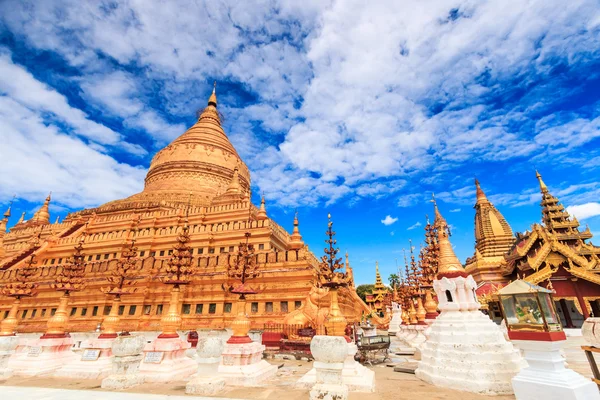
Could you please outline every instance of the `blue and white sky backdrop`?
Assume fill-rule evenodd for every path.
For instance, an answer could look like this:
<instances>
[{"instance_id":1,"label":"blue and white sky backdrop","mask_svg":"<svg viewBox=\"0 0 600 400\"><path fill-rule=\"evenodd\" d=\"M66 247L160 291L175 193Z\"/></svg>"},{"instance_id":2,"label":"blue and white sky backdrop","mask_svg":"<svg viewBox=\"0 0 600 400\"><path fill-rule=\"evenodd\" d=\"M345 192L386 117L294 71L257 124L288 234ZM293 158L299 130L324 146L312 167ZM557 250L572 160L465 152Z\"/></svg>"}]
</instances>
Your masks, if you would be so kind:
<instances>
[{"instance_id":1,"label":"blue and white sky backdrop","mask_svg":"<svg viewBox=\"0 0 600 400\"><path fill-rule=\"evenodd\" d=\"M402 249L422 241L426 213L432 214L431 193L435 192L441 210L453 228L452 242L461 261L473 254L474 176L478 177L484 190L517 232L540 220L539 193L534 171L539 169L552 192L600 238L600 7L597 0L475 0L333 1L316 0L294 1L40 1L0 1L0 201L5 207L15 193L12 225L23 210L31 214L53 190L52 218L85 207L91 207L140 191L152 155L194 123L197 110L203 108L216 79L220 110L225 114L224 128L251 170L255 203L264 191L270 216L291 231L294 208L298 209L303 237L318 257L322 252L327 211L332 213L342 253L348 250L359 284L374 281L374 263L378 259L385 280L403 260Z\"/></svg>"}]
</instances>

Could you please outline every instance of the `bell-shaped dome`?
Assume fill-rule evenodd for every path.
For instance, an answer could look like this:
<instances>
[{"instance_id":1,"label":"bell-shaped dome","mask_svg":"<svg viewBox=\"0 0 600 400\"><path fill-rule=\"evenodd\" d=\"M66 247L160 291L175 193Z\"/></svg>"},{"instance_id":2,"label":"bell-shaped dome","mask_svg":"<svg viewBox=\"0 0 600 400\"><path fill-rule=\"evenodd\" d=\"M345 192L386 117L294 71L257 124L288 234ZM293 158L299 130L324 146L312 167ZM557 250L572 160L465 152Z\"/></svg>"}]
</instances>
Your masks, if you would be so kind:
<instances>
[{"instance_id":1,"label":"bell-shaped dome","mask_svg":"<svg viewBox=\"0 0 600 400\"><path fill-rule=\"evenodd\" d=\"M152 160L146 177L144 190L140 193L129 197L126 201L152 201L187 202L191 195L192 202L197 205L209 205L215 197L225 192L233 178L236 168L238 175L240 190L247 193L250 186L250 174L248 169L229 140L222 127L218 111L216 95L214 89L206 107L201 114L197 122L169 145L158 152Z\"/></svg>"}]
</instances>

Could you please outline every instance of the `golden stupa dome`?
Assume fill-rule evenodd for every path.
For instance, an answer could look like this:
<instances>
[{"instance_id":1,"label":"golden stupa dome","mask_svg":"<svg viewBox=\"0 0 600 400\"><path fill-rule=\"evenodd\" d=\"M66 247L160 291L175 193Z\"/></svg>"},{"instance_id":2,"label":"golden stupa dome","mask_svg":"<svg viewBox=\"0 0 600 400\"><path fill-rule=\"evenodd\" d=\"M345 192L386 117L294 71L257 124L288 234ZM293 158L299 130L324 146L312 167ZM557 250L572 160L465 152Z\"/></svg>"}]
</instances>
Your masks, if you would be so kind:
<instances>
[{"instance_id":1,"label":"golden stupa dome","mask_svg":"<svg viewBox=\"0 0 600 400\"><path fill-rule=\"evenodd\" d=\"M121 201L146 201L187 202L190 198L195 205L209 205L216 196L225 193L233 178L236 169L241 190L245 192L249 190L250 184L250 174L247 166L241 159L222 128L217 106L217 99L214 89L206 107L201 114L197 122L184 133L156 154L152 160L145 181L144 191Z\"/></svg>"}]
</instances>

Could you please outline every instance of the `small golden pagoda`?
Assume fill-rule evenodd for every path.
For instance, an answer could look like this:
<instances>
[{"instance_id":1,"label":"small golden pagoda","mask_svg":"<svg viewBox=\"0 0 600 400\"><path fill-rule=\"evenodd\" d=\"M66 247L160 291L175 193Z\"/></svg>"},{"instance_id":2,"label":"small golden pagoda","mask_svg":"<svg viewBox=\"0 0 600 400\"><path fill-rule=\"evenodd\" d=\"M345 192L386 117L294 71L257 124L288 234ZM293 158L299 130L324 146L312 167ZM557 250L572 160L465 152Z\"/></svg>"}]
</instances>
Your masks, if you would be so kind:
<instances>
[{"instance_id":1,"label":"small golden pagoda","mask_svg":"<svg viewBox=\"0 0 600 400\"><path fill-rule=\"evenodd\" d=\"M321 263L303 242L296 215L291 235L267 215L264 198L258 208L250 200L250 172L223 130L214 89L206 106L193 126L156 154L150 163L143 190L139 193L92 208L70 213L60 222L50 223L50 195L30 220L23 217L6 233L10 210L0 224L0 287L8 287L19 280L17 272L33 257L39 263L30 283L38 286L39 295L20 298L17 332L44 332L49 318L58 310L60 294L50 285L72 256L74 247L85 231L85 254L83 265L86 289L70 293L68 304L68 332L92 331L103 321L109 337L118 331L161 330L160 321L169 309L177 308L181 316L181 330L230 326L235 316L233 305L239 297L227 291L227 268L250 232L249 242L255 250L256 262L261 265L261 275L254 281L261 290L249 300L248 310L250 322L257 328L269 323L283 322L287 315L297 311L294 318L302 313L306 321L318 322L317 314L326 315L332 297L327 289L315 288ZM178 284L177 306L172 304L172 284L162 284L174 262L174 255L181 252L181 236L185 227L187 236L185 244L191 258L184 261L195 271L188 284ZM353 285L339 289L339 310L349 322L358 321L368 306L356 295ZM0 295L0 318L7 318L13 307L13 299ZM320 300L315 312L314 297Z\"/></svg>"},{"instance_id":2,"label":"small golden pagoda","mask_svg":"<svg viewBox=\"0 0 600 400\"><path fill-rule=\"evenodd\" d=\"M502 266L507 265L504 256L516 241L511 228L503 216L489 200L481 188L478 180L475 180L476 189L475 218L475 255L466 261L466 271L473 276L475 280L489 286L505 280L500 272Z\"/></svg>"},{"instance_id":3,"label":"small golden pagoda","mask_svg":"<svg viewBox=\"0 0 600 400\"><path fill-rule=\"evenodd\" d=\"M387 287L383 284L381 276L379 270L378 266L378 262L376 260L376 278L374 286L371 294L366 294L366 302L369 307L381 317L385 311L385 299L388 293Z\"/></svg>"}]
</instances>

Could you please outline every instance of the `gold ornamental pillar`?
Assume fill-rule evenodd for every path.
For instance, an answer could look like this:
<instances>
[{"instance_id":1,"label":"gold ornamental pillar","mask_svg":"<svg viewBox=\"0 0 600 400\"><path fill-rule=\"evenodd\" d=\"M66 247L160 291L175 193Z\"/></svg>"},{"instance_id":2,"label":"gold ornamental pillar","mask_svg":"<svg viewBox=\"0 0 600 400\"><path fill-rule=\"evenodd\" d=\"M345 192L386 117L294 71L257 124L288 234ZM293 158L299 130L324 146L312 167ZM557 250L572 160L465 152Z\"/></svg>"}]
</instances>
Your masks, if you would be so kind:
<instances>
[{"instance_id":1,"label":"gold ornamental pillar","mask_svg":"<svg viewBox=\"0 0 600 400\"><path fill-rule=\"evenodd\" d=\"M67 308L69 303L70 297L69 293L65 292L63 296L62 295L60 299L58 308L55 314L48 319L46 332L42 335L41 339L59 338L68 337L69 335L66 331L66 327L69 320L69 316L67 312Z\"/></svg>"},{"instance_id":2,"label":"gold ornamental pillar","mask_svg":"<svg viewBox=\"0 0 600 400\"><path fill-rule=\"evenodd\" d=\"M414 306L414 303L411 298L410 302L410 306L408 314L409 316L409 323L412 325L414 325L418 323L417 316L416 318L417 313Z\"/></svg>"},{"instance_id":3,"label":"gold ornamental pillar","mask_svg":"<svg viewBox=\"0 0 600 400\"><path fill-rule=\"evenodd\" d=\"M168 312L162 317L160 322L162 333L158 337L159 339L174 338L178 338L179 336L177 332L180 328L182 324L182 319L179 310L180 288L178 285L174 285L171 291L171 297Z\"/></svg>"},{"instance_id":4,"label":"gold ornamental pillar","mask_svg":"<svg viewBox=\"0 0 600 400\"><path fill-rule=\"evenodd\" d=\"M20 305L20 298L16 297L12 305L8 315L4 320L0 322L0 336L14 336L18 323L17 317Z\"/></svg>"},{"instance_id":5,"label":"gold ornamental pillar","mask_svg":"<svg viewBox=\"0 0 600 400\"><path fill-rule=\"evenodd\" d=\"M339 288L335 287L330 288L331 298L331 303L328 317L325 326L327 330L327 336L344 336L346 328L347 322L339 307L338 298L338 289Z\"/></svg>"},{"instance_id":6,"label":"gold ornamental pillar","mask_svg":"<svg viewBox=\"0 0 600 400\"><path fill-rule=\"evenodd\" d=\"M249 343L252 341L248 335L249 329L250 331L251 322L246 314L246 301L245 296L240 296L236 304L237 314L231 325L233 331L233 335L230 338L227 343Z\"/></svg>"},{"instance_id":7,"label":"gold ornamental pillar","mask_svg":"<svg viewBox=\"0 0 600 400\"><path fill-rule=\"evenodd\" d=\"M113 300L110 311L108 316L105 317L102 322L102 333L97 337L100 339L109 339L116 338L120 320L119 313L119 308L121 301L120 297L116 296Z\"/></svg>"},{"instance_id":8,"label":"gold ornamental pillar","mask_svg":"<svg viewBox=\"0 0 600 400\"><path fill-rule=\"evenodd\" d=\"M437 309L437 304L433 297L431 288L430 290L426 290L425 304L424 305L426 312L426 319L434 319L438 316Z\"/></svg>"},{"instance_id":9,"label":"gold ornamental pillar","mask_svg":"<svg viewBox=\"0 0 600 400\"><path fill-rule=\"evenodd\" d=\"M419 325L423 325L425 324L426 314L427 314L425 309L423 305L423 302L421 296L417 296L417 302L416 317Z\"/></svg>"}]
</instances>

